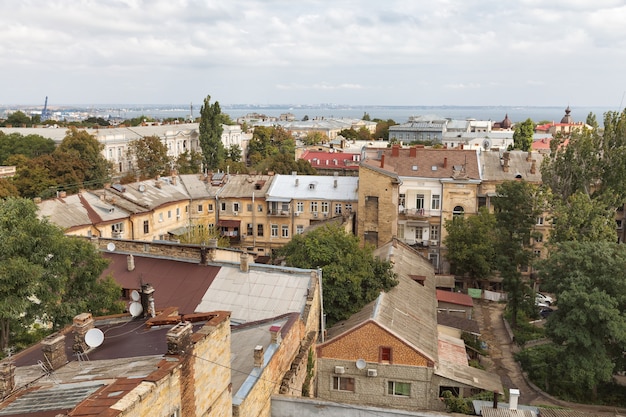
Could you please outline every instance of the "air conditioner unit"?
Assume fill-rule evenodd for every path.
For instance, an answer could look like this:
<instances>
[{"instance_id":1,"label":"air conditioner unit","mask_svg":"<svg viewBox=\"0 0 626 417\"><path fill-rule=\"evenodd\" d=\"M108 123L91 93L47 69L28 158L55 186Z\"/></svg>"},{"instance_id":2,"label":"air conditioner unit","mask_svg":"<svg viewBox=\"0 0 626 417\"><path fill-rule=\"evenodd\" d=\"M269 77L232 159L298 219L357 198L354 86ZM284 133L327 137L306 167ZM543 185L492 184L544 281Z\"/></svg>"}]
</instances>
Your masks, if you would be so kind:
<instances>
[{"instance_id":1,"label":"air conditioner unit","mask_svg":"<svg viewBox=\"0 0 626 417\"><path fill-rule=\"evenodd\" d=\"M334 371L335 374L344 374L345 372L345 368L342 366L335 366Z\"/></svg>"},{"instance_id":2,"label":"air conditioner unit","mask_svg":"<svg viewBox=\"0 0 626 417\"><path fill-rule=\"evenodd\" d=\"M181 216L179 215L177 215L176 218L178 220L180 220Z\"/></svg>"},{"instance_id":3,"label":"air conditioner unit","mask_svg":"<svg viewBox=\"0 0 626 417\"><path fill-rule=\"evenodd\" d=\"M437 246L438 244L438 240L430 240L430 246Z\"/></svg>"},{"instance_id":4,"label":"air conditioner unit","mask_svg":"<svg viewBox=\"0 0 626 417\"><path fill-rule=\"evenodd\" d=\"M300 212L295 212L295 216L300 216Z\"/></svg>"},{"instance_id":5,"label":"air conditioner unit","mask_svg":"<svg viewBox=\"0 0 626 417\"><path fill-rule=\"evenodd\" d=\"M377 375L377 370L375 369L368 369L367 372L367 376L370 377L376 377Z\"/></svg>"}]
</instances>

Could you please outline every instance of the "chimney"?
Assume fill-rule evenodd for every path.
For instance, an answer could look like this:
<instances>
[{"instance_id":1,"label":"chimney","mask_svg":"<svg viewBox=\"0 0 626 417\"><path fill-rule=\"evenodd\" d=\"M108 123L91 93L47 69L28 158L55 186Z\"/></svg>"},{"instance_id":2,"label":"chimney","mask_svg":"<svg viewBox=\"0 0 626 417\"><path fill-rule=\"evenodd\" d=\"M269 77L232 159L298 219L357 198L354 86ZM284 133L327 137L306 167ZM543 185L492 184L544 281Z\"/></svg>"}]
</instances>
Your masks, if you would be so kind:
<instances>
[{"instance_id":1,"label":"chimney","mask_svg":"<svg viewBox=\"0 0 626 417\"><path fill-rule=\"evenodd\" d=\"M281 334L281 327L276 325L270 327L271 343L276 344L280 344L282 339Z\"/></svg>"},{"instance_id":2,"label":"chimney","mask_svg":"<svg viewBox=\"0 0 626 417\"><path fill-rule=\"evenodd\" d=\"M247 252L243 252L240 256L240 270L243 272L249 272L249 255Z\"/></svg>"},{"instance_id":3,"label":"chimney","mask_svg":"<svg viewBox=\"0 0 626 417\"><path fill-rule=\"evenodd\" d=\"M505 172L509 172L509 163L510 153L508 152L504 152L503 155L503 171Z\"/></svg>"},{"instance_id":4,"label":"chimney","mask_svg":"<svg viewBox=\"0 0 626 417\"><path fill-rule=\"evenodd\" d=\"M380 168L384 168L384 163L385 155L383 155L385 154L381 155L381 159Z\"/></svg>"},{"instance_id":5,"label":"chimney","mask_svg":"<svg viewBox=\"0 0 626 417\"><path fill-rule=\"evenodd\" d=\"M494 391L493 394L493 408L496 409L498 408L498 395L499 395L498 391Z\"/></svg>"},{"instance_id":6,"label":"chimney","mask_svg":"<svg viewBox=\"0 0 626 417\"><path fill-rule=\"evenodd\" d=\"M66 191L60 191L59 193L59 197L62 198L66 198L67 196L67 195Z\"/></svg>"},{"instance_id":7,"label":"chimney","mask_svg":"<svg viewBox=\"0 0 626 417\"><path fill-rule=\"evenodd\" d=\"M191 322L184 321L179 323L169 330L166 335L167 345L167 354L172 355L182 355L186 353L191 353L192 341L191 334L192 336L192 326Z\"/></svg>"},{"instance_id":8,"label":"chimney","mask_svg":"<svg viewBox=\"0 0 626 417\"><path fill-rule=\"evenodd\" d=\"M444 157L443 168L447 168L447 157Z\"/></svg>"},{"instance_id":9,"label":"chimney","mask_svg":"<svg viewBox=\"0 0 626 417\"><path fill-rule=\"evenodd\" d=\"M518 408L518 402L520 394L520 393L519 389L510 389L510 393L509 408L511 410L517 410Z\"/></svg>"},{"instance_id":10,"label":"chimney","mask_svg":"<svg viewBox=\"0 0 626 417\"><path fill-rule=\"evenodd\" d=\"M143 313L146 318L149 314L152 318L156 316L154 297L153 295L155 291L151 284L147 283L148 284L142 284L141 289L140 298L144 313Z\"/></svg>"},{"instance_id":11,"label":"chimney","mask_svg":"<svg viewBox=\"0 0 626 417\"><path fill-rule=\"evenodd\" d=\"M85 352L89 350L89 346L85 343L85 334L90 330L94 328L94 321L91 313L82 313L74 317L73 322L73 331L74 339L72 347L73 351L77 353L81 353Z\"/></svg>"},{"instance_id":12,"label":"chimney","mask_svg":"<svg viewBox=\"0 0 626 417\"><path fill-rule=\"evenodd\" d=\"M530 170L531 174L535 174L536 172L536 161L534 158L531 162L531 166Z\"/></svg>"},{"instance_id":13,"label":"chimney","mask_svg":"<svg viewBox=\"0 0 626 417\"><path fill-rule=\"evenodd\" d=\"M333 187L336 188L337 188L338 184L338 181L336 177L333 182Z\"/></svg>"},{"instance_id":14,"label":"chimney","mask_svg":"<svg viewBox=\"0 0 626 417\"><path fill-rule=\"evenodd\" d=\"M527 162L531 162L532 158L532 151L528 151L526 159Z\"/></svg>"},{"instance_id":15,"label":"chimney","mask_svg":"<svg viewBox=\"0 0 626 417\"><path fill-rule=\"evenodd\" d=\"M264 349L262 345L257 345L254 349L254 366L257 367L262 367L264 363Z\"/></svg>"},{"instance_id":16,"label":"chimney","mask_svg":"<svg viewBox=\"0 0 626 417\"><path fill-rule=\"evenodd\" d=\"M177 185L177 177L174 172L174 174L172 174L171 179L171 184L173 185Z\"/></svg>"},{"instance_id":17,"label":"chimney","mask_svg":"<svg viewBox=\"0 0 626 417\"><path fill-rule=\"evenodd\" d=\"M299 184L299 180L297 177L295 180L295 186L297 187Z\"/></svg>"},{"instance_id":18,"label":"chimney","mask_svg":"<svg viewBox=\"0 0 626 417\"><path fill-rule=\"evenodd\" d=\"M157 179L154 184L156 188L161 189L162 187L162 181L159 179Z\"/></svg>"},{"instance_id":19,"label":"chimney","mask_svg":"<svg viewBox=\"0 0 626 417\"><path fill-rule=\"evenodd\" d=\"M52 334L41 341L44 360L44 364L48 370L57 370L68 362L67 356L65 352L65 335L61 334Z\"/></svg>"},{"instance_id":20,"label":"chimney","mask_svg":"<svg viewBox=\"0 0 626 417\"><path fill-rule=\"evenodd\" d=\"M127 269L128 271L132 271L135 269L134 256L131 254L130 253L127 257Z\"/></svg>"},{"instance_id":21,"label":"chimney","mask_svg":"<svg viewBox=\"0 0 626 417\"><path fill-rule=\"evenodd\" d=\"M397 157L399 156L400 146L401 145L395 144L393 145L392 146L392 152L391 156L393 157Z\"/></svg>"},{"instance_id":22,"label":"chimney","mask_svg":"<svg viewBox=\"0 0 626 417\"><path fill-rule=\"evenodd\" d=\"M412 158L416 157L417 153L416 149L418 149L414 146L411 146L410 149L410 154L409 154Z\"/></svg>"},{"instance_id":23,"label":"chimney","mask_svg":"<svg viewBox=\"0 0 626 417\"><path fill-rule=\"evenodd\" d=\"M0 398L5 398L12 392L15 387L15 366L12 361L7 360L0 362Z\"/></svg>"}]
</instances>

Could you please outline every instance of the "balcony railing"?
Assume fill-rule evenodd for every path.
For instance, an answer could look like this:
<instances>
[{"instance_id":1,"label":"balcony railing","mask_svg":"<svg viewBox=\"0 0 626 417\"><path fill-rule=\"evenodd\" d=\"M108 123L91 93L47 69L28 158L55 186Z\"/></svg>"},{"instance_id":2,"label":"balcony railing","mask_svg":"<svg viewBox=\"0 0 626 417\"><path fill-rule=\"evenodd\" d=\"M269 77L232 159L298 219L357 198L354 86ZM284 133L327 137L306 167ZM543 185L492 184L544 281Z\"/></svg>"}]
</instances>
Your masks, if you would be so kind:
<instances>
[{"instance_id":1,"label":"balcony railing","mask_svg":"<svg viewBox=\"0 0 626 417\"><path fill-rule=\"evenodd\" d=\"M271 216L283 216L285 217L290 215L290 211L288 210L270 210L268 214Z\"/></svg>"},{"instance_id":2,"label":"balcony railing","mask_svg":"<svg viewBox=\"0 0 626 417\"><path fill-rule=\"evenodd\" d=\"M431 211L423 208L418 209L414 208L409 208L411 209L403 209L401 213L406 215L407 218L426 218L431 216Z\"/></svg>"}]
</instances>

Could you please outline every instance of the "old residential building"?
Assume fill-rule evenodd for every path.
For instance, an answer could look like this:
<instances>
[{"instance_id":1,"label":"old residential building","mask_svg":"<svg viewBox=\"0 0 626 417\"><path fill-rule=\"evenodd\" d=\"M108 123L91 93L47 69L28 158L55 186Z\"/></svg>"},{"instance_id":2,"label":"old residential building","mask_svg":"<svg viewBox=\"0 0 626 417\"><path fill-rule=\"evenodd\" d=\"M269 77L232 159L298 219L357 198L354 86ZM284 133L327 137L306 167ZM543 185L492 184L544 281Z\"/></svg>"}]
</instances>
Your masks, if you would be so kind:
<instances>
[{"instance_id":1,"label":"old residential building","mask_svg":"<svg viewBox=\"0 0 626 417\"><path fill-rule=\"evenodd\" d=\"M444 405L439 399L443 391L448 390L459 396L467 396L474 392L483 390L503 392L499 377L469 366L463 341L446 333L438 334L434 273L430 263L406 244L395 240L382 246L375 252L377 256L392 262L399 281L398 286L380 296L346 321L338 323L328 330L328 340L317 347L318 363L318 396L322 399L339 402L413 410L443 410ZM423 279L416 279L418 273Z\"/></svg>"}]
</instances>

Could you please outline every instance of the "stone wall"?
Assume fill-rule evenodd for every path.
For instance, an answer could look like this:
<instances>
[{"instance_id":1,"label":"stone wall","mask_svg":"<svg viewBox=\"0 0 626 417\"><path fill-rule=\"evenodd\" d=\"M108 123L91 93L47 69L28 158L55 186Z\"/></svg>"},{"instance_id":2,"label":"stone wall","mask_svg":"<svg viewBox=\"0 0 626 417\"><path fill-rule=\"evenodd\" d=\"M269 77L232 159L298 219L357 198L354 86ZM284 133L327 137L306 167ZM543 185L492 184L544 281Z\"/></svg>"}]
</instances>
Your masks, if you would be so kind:
<instances>
[{"instance_id":1,"label":"stone wall","mask_svg":"<svg viewBox=\"0 0 626 417\"><path fill-rule=\"evenodd\" d=\"M359 170L359 198L357 220L357 232L362 245L366 242L366 234L373 232L377 234L375 238L376 242L371 241L375 246L379 246L391 240L397 233L397 224L398 210L397 206L398 198L398 184L395 184L393 178L363 165Z\"/></svg>"}]
</instances>

